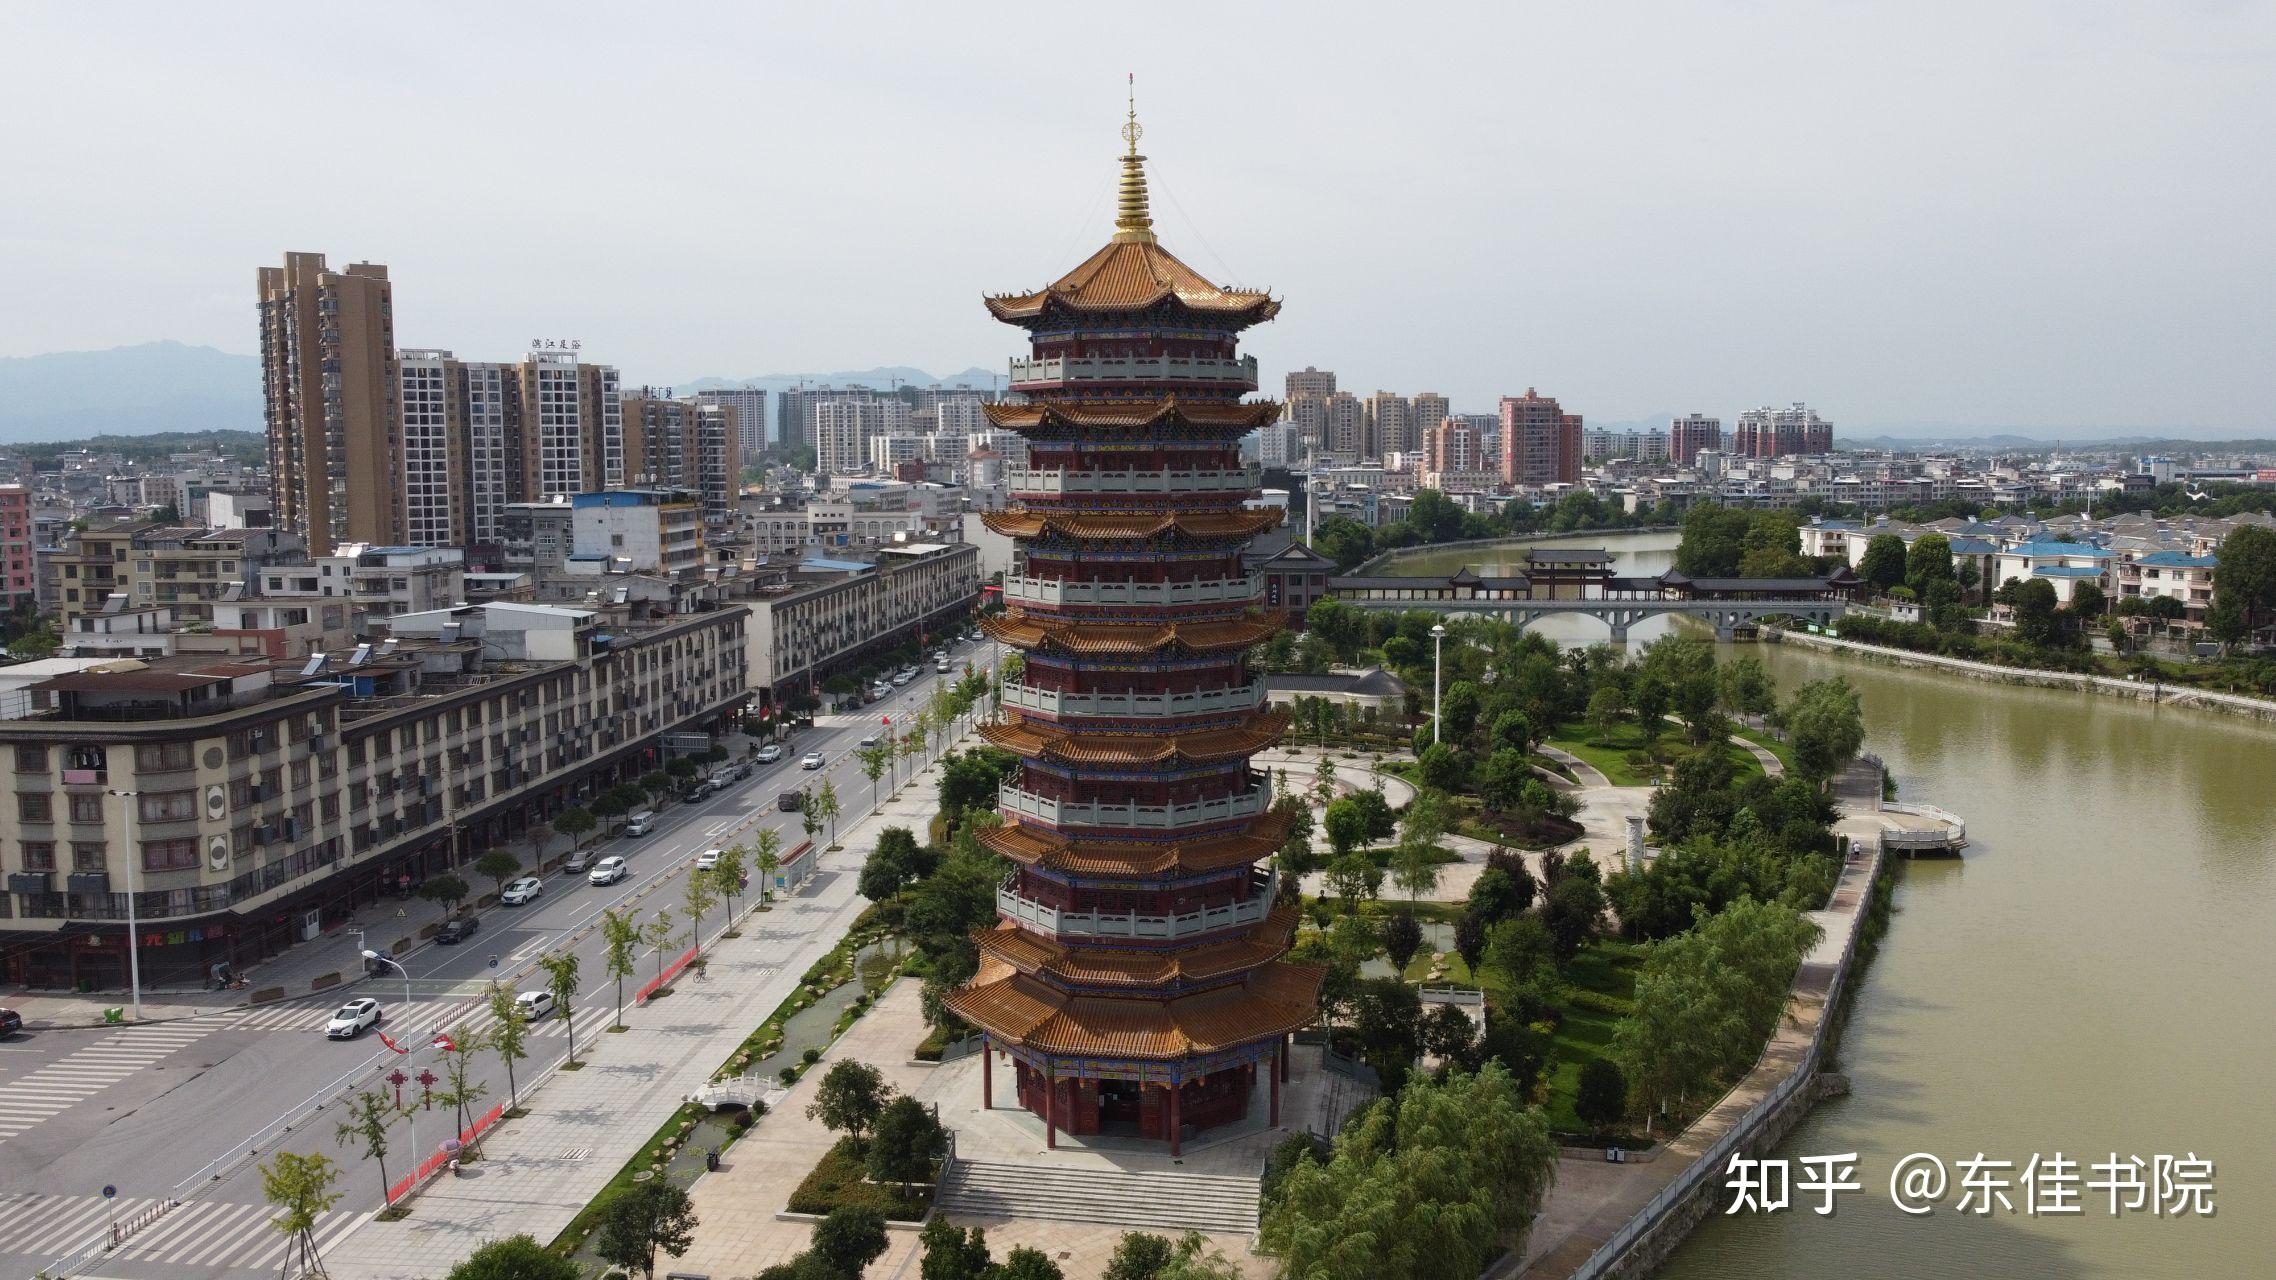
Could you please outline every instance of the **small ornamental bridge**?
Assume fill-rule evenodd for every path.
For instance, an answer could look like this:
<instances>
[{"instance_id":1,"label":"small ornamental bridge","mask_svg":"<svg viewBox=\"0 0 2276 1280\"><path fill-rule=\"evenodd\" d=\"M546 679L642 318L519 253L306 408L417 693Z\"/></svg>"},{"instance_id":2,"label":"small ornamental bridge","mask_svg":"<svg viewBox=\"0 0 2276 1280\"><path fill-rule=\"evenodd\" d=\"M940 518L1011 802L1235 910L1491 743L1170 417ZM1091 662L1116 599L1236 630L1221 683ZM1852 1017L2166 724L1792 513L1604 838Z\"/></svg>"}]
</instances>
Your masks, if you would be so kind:
<instances>
[{"instance_id":1,"label":"small ornamental bridge","mask_svg":"<svg viewBox=\"0 0 2276 1280\"><path fill-rule=\"evenodd\" d=\"M1770 616L1789 616L1822 624L1832 624L1861 594L1865 585L1845 566L1826 576L1795 578L1693 578L1673 570L1648 578L1613 577L1607 551L1538 550L1528 553L1527 572L1496 576L1481 575L1468 568L1450 577L1388 576L1330 578L1330 596L1353 606L1377 610L1484 614L1524 628L1551 616L1582 615L1603 620L1614 643L1625 643L1629 628L1656 615L1692 616L1714 627L1718 639L1729 640L1737 628Z\"/></svg>"}]
</instances>

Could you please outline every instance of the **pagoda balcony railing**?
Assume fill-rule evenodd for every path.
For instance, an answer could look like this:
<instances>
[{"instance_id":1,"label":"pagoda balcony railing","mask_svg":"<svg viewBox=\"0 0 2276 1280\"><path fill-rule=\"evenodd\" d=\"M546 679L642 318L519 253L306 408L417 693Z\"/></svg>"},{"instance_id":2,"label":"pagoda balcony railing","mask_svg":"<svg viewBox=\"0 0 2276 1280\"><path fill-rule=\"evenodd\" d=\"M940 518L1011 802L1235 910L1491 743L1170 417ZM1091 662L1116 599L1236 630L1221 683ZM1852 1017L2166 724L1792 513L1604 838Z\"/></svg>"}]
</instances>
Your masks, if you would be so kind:
<instances>
[{"instance_id":1,"label":"pagoda balcony railing","mask_svg":"<svg viewBox=\"0 0 2276 1280\"><path fill-rule=\"evenodd\" d=\"M1054 715L1139 716L1179 716L1255 709L1265 699L1262 681L1219 689L1172 693L1067 693L1015 683L1003 689L1003 703L1010 708Z\"/></svg>"},{"instance_id":2,"label":"pagoda balcony railing","mask_svg":"<svg viewBox=\"0 0 2276 1280\"><path fill-rule=\"evenodd\" d=\"M1245 793L1182 805L1150 805L1060 801L1007 785L998 790L998 808L1006 814L1057 826L1100 826L1137 829L1169 829L1256 816L1266 812L1270 799L1269 785L1260 781Z\"/></svg>"},{"instance_id":3,"label":"pagoda balcony railing","mask_svg":"<svg viewBox=\"0 0 2276 1280\"><path fill-rule=\"evenodd\" d=\"M1055 469L1017 465L1006 468L1007 488L1014 494L1041 496L1082 495L1136 495L1235 492L1257 489L1262 483L1262 471L1256 466L1216 469L1134 471Z\"/></svg>"},{"instance_id":4,"label":"pagoda balcony railing","mask_svg":"<svg viewBox=\"0 0 2276 1280\"><path fill-rule=\"evenodd\" d=\"M1020 895L1009 880L996 891L997 909L1001 917L1056 936L1150 939L1174 939L1256 924L1270 914L1276 895L1276 878L1267 873L1253 877L1254 896L1241 900L1188 913L1165 915L1060 910Z\"/></svg>"},{"instance_id":5,"label":"pagoda balcony railing","mask_svg":"<svg viewBox=\"0 0 2276 1280\"><path fill-rule=\"evenodd\" d=\"M1091 382L1154 381L1161 380L1218 384L1250 391L1258 386L1258 361L1253 355L1229 359L1208 357L1064 357L1012 358L1009 363L1009 379L1014 390Z\"/></svg>"},{"instance_id":6,"label":"pagoda balcony railing","mask_svg":"<svg viewBox=\"0 0 2276 1280\"><path fill-rule=\"evenodd\" d=\"M1117 582L1075 581L1008 575L1002 587L1006 602L1049 607L1068 605L1115 605L1149 607L1226 603L1253 603L1265 589L1261 574L1228 579L1210 579L1175 582Z\"/></svg>"}]
</instances>

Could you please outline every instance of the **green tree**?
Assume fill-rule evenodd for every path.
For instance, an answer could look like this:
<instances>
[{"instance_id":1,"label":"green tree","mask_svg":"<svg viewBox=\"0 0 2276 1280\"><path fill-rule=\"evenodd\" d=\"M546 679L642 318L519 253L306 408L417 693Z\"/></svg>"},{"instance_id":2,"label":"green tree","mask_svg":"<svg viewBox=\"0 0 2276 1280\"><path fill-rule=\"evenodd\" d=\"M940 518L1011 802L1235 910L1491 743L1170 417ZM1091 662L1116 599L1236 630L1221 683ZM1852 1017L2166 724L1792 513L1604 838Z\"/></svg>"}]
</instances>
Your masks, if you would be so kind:
<instances>
[{"instance_id":1,"label":"green tree","mask_svg":"<svg viewBox=\"0 0 2276 1280\"><path fill-rule=\"evenodd\" d=\"M1782 715L1792 747L1796 770L1803 778L1820 785L1842 771L1855 758L1865 739L1861 703L1855 690L1841 677L1830 677L1799 687Z\"/></svg>"},{"instance_id":2,"label":"green tree","mask_svg":"<svg viewBox=\"0 0 2276 1280\"><path fill-rule=\"evenodd\" d=\"M923 1254L920 1270L920 1280L984 1280L991 1266L991 1257L983 1227L965 1228L950 1222L946 1215L936 1213L926 1225L920 1237Z\"/></svg>"},{"instance_id":3,"label":"green tree","mask_svg":"<svg viewBox=\"0 0 2276 1280\"><path fill-rule=\"evenodd\" d=\"M830 843L834 846L836 842L836 822L841 812L839 800L832 781L825 777L818 791L814 793L812 801L816 817L828 824Z\"/></svg>"},{"instance_id":4,"label":"green tree","mask_svg":"<svg viewBox=\"0 0 2276 1280\"><path fill-rule=\"evenodd\" d=\"M1411 903L1423 892L1435 890L1441 873L1438 844L1452 824L1452 806L1443 792L1427 788L1418 792L1401 818L1399 841L1394 851L1391 869L1394 883L1408 893Z\"/></svg>"},{"instance_id":5,"label":"green tree","mask_svg":"<svg viewBox=\"0 0 2276 1280\"><path fill-rule=\"evenodd\" d=\"M893 756L894 750L891 740L882 738L868 746L859 748L856 753L857 759L864 774L871 781L873 790L873 814L881 803L880 780Z\"/></svg>"},{"instance_id":6,"label":"green tree","mask_svg":"<svg viewBox=\"0 0 2276 1280\"><path fill-rule=\"evenodd\" d=\"M656 1250L660 1249L673 1258L682 1255L692 1243L692 1233L697 1221L688 1193L667 1177L631 1184L608 1201L603 1211L593 1251L604 1261L654 1280Z\"/></svg>"},{"instance_id":7,"label":"green tree","mask_svg":"<svg viewBox=\"0 0 2276 1280\"><path fill-rule=\"evenodd\" d=\"M559 815L554 822L554 829L561 834L570 837L576 846L582 846L586 839L596 828L597 822L593 814L586 808L574 806Z\"/></svg>"},{"instance_id":8,"label":"green tree","mask_svg":"<svg viewBox=\"0 0 2276 1280\"><path fill-rule=\"evenodd\" d=\"M1490 733L1493 748L1497 751L1505 750L1517 752L1521 756L1530 750L1535 740L1532 722L1522 711L1510 710L1499 713L1494 720Z\"/></svg>"},{"instance_id":9,"label":"green tree","mask_svg":"<svg viewBox=\"0 0 2276 1280\"><path fill-rule=\"evenodd\" d=\"M1363 979L1355 986L1351 1029L1364 1061L1378 1074L1385 1092L1396 1093L1421 1053L1421 1004L1416 989L1398 978Z\"/></svg>"},{"instance_id":10,"label":"green tree","mask_svg":"<svg viewBox=\"0 0 2276 1280\"><path fill-rule=\"evenodd\" d=\"M1575 1114L1596 1133L1601 1133L1617 1125L1626 1112L1627 1082L1618 1065L1608 1058L1590 1058L1581 1068L1574 1105Z\"/></svg>"},{"instance_id":11,"label":"green tree","mask_svg":"<svg viewBox=\"0 0 2276 1280\"><path fill-rule=\"evenodd\" d=\"M887 1250L888 1242L885 1220L877 1210L865 1205L840 1205L814 1226L810 1246L812 1253L840 1276L854 1278L862 1276L867 1267Z\"/></svg>"},{"instance_id":12,"label":"green tree","mask_svg":"<svg viewBox=\"0 0 2276 1280\"><path fill-rule=\"evenodd\" d=\"M1126 1232L1119 1240L1103 1274L1102 1280L1157 1280L1174 1256L1174 1244L1166 1237L1139 1232Z\"/></svg>"},{"instance_id":13,"label":"green tree","mask_svg":"<svg viewBox=\"0 0 2276 1280\"><path fill-rule=\"evenodd\" d=\"M1479 687L1470 680L1457 680L1445 690L1441 710L1442 717L1441 734L1443 741L1458 745L1467 741L1475 730L1483 708L1483 700Z\"/></svg>"},{"instance_id":14,"label":"green tree","mask_svg":"<svg viewBox=\"0 0 2276 1280\"><path fill-rule=\"evenodd\" d=\"M1738 576L1744 549L1744 540L1751 523L1748 512L1700 502L1687 510L1682 521L1682 532L1676 559L1676 569L1693 578Z\"/></svg>"},{"instance_id":15,"label":"green tree","mask_svg":"<svg viewBox=\"0 0 2276 1280\"><path fill-rule=\"evenodd\" d=\"M514 854L504 848L491 848L483 853L476 861L473 868L476 873L494 881L494 892L501 893L507 881L520 873L522 865Z\"/></svg>"},{"instance_id":16,"label":"green tree","mask_svg":"<svg viewBox=\"0 0 2276 1280\"><path fill-rule=\"evenodd\" d=\"M2067 612L2082 627L2105 612L2108 598L2101 586L2089 581L2074 583Z\"/></svg>"},{"instance_id":17,"label":"green tree","mask_svg":"<svg viewBox=\"0 0 2276 1280\"><path fill-rule=\"evenodd\" d=\"M1869 541L1858 568L1859 575L1877 591L1883 593L1905 581L1908 565L1908 552L1903 539L1896 535L1883 533L1875 536Z\"/></svg>"},{"instance_id":18,"label":"green tree","mask_svg":"<svg viewBox=\"0 0 2276 1280\"><path fill-rule=\"evenodd\" d=\"M1551 963L1555 954L1555 942L1542 918L1532 914L1520 914L1502 920L1491 927L1483 956L1484 968L1497 976L1504 987L1515 990L1526 986Z\"/></svg>"},{"instance_id":19,"label":"green tree","mask_svg":"<svg viewBox=\"0 0 2276 1280\"><path fill-rule=\"evenodd\" d=\"M1012 1249L1006 1256L1005 1260L991 1272L991 1280L1064 1280L1064 1272L1048 1254L1031 1247L1020 1246Z\"/></svg>"},{"instance_id":20,"label":"green tree","mask_svg":"<svg viewBox=\"0 0 2276 1280\"><path fill-rule=\"evenodd\" d=\"M1647 744L1657 738L1664 727L1664 719L1672 703L1672 691L1665 680L1653 673L1646 672L1635 680L1630 699L1637 722Z\"/></svg>"},{"instance_id":21,"label":"green tree","mask_svg":"<svg viewBox=\"0 0 2276 1280\"><path fill-rule=\"evenodd\" d=\"M878 1121L895 1092L874 1066L852 1059L841 1059L830 1067L818 1085L813 1101L806 1109L807 1118L824 1124L827 1129L846 1133L858 1149L866 1145L867 1134Z\"/></svg>"},{"instance_id":22,"label":"green tree","mask_svg":"<svg viewBox=\"0 0 2276 1280\"><path fill-rule=\"evenodd\" d=\"M686 911L691 931L691 947L701 950L701 920L704 913L718 903L711 872L690 868L683 891L683 906Z\"/></svg>"},{"instance_id":23,"label":"green tree","mask_svg":"<svg viewBox=\"0 0 2276 1280\"><path fill-rule=\"evenodd\" d=\"M495 1052L509 1073L509 1111L518 1107L518 1087L515 1063L528 1057L527 1044L529 1021L513 990L496 982L488 983L487 1004L493 1021L485 1038L490 1049Z\"/></svg>"},{"instance_id":24,"label":"green tree","mask_svg":"<svg viewBox=\"0 0 2276 1280\"><path fill-rule=\"evenodd\" d=\"M416 896L436 903L442 906L447 914L455 914L472 890L462 878L447 873L430 877L421 883L415 891Z\"/></svg>"},{"instance_id":25,"label":"green tree","mask_svg":"<svg viewBox=\"0 0 2276 1280\"><path fill-rule=\"evenodd\" d=\"M1355 852L1331 859L1325 871L1328 887L1338 896L1347 911L1355 911L1360 901L1374 897L1380 890L1385 870L1364 853Z\"/></svg>"},{"instance_id":26,"label":"green tree","mask_svg":"<svg viewBox=\"0 0 2276 1280\"><path fill-rule=\"evenodd\" d=\"M2055 589L2047 579L2034 577L2013 583L2015 627L2017 638L2027 644L2037 647L2051 646L2057 641L2059 632L2058 605Z\"/></svg>"},{"instance_id":27,"label":"green tree","mask_svg":"<svg viewBox=\"0 0 2276 1280\"><path fill-rule=\"evenodd\" d=\"M1394 972L1403 974L1413 958L1421 948L1423 937L1419 921L1410 910L1395 911L1385 922L1382 931L1383 945Z\"/></svg>"},{"instance_id":28,"label":"green tree","mask_svg":"<svg viewBox=\"0 0 2276 1280\"><path fill-rule=\"evenodd\" d=\"M346 1194L336 1189L340 1174L338 1167L324 1154L302 1155L282 1149L260 1167L265 1201L282 1212L268 1223L288 1240L285 1267L293 1275L323 1275L314 1229L318 1223Z\"/></svg>"},{"instance_id":29,"label":"green tree","mask_svg":"<svg viewBox=\"0 0 2276 1280\"><path fill-rule=\"evenodd\" d=\"M1520 751L1504 748L1494 751L1488 758L1478 778L1478 797L1491 809L1507 812L1518 806L1528 784L1536 778L1531 761Z\"/></svg>"},{"instance_id":30,"label":"green tree","mask_svg":"<svg viewBox=\"0 0 2276 1280\"><path fill-rule=\"evenodd\" d=\"M2216 612L2223 606L2234 608L2245 633L2253 632L2276 616L2276 531L2254 525L2241 525L2224 537L2218 549L2213 577Z\"/></svg>"},{"instance_id":31,"label":"green tree","mask_svg":"<svg viewBox=\"0 0 2276 1280\"><path fill-rule=\"evenodd\" d=\"M673 912L668 908L660 908L649 922L640 928L640 938L643 943L655 949L659 982L663 979L666 960L666 953L676 937L676 921Z\"/></svg>"},{"instance_id":32,"label":"green tree","mask_svg":"<svg viewBox=\"0 0 2276 1280\"><path fill-rule=\"evenodd\" d=\"M1957 583L1949 540L1942 534L1929 533L1918 536L1908 549L1906 565L1906 582L1925 598L1933 582Z\"/></svg>"},{"instance_id":33,"label":"green tree","mask_svg":"<svg viewBox=\"0 0 2276 1280\"><path fill-rule=\"evenodd\" d=\"M1567 873L1550 885L1544 904L1542 919L1552 937L1560 961L1571 960L1586 942L1596 934L1606 904L1601 886L1593 875L1580 876Z\"/></svg>"},{"instance_id":34,"label":"green tree","mask_svg":"<svg viewBox=\"0 0 2276 1280\"><path fill-rule=\"evenodd\" d=\"M347 1118L335 1126L335 1140L338 1145L349 1146L360 1143L365 1157L375 1161L383 1189L383 1201L393 1203L388 1194L393 1184L386 1171L386 1158L391 1146L390 1128L405 1114L395 1107L388 1095L375 1089L364 1089L352 1096L347 1103Z\"/></svg>"},{"instance_id":35,"label":"green tree","mask_svg":"<svg viewBox=\"0 0 2276 1280\"><path fill-rule=\"evenodd\" d=\"M1608 683L1598 687L1587 702L1586 723L1592 742L1600 745L1609 742L1618 729L1621 717L1628 709L1627 699L1616 685Z\"/></svg>"},{"instance_id":36,"label":"green tree","mask_svg":"<svg viewBox=\"0 0 2276 1280\"><path fill-rule=\"evenodd\" d=\"M519 1234L502 1239L485 1242L452 1268L446 1280L583 1280L584 1267L541 1246L529 1234Z\"/></svg>"},{"instance_id":37,"label":"green tree","mask_svg":"<svg viewBox=\"0 0 2276 1280\"><path fill-rule=\"evenodd\" d=\"M537 962L547 975L547 988L561 1012L567 1039L566 1060L573 1065L576 1061L576 1040L574 1024L574 1000L580 988L580 961L572 950L542 954Z\"/></svg>"},{"instance_id":38,"label":"green tree","mask_svg":"<svg viewBox=\"0 0 2276 1280\"><path fill-rule=\"evenodd\" d=\"M634 964L641 935L639 927L629 911L610 909L603 912L601 926L605 948L604 967L615 983L617 1012L614 1026L623 1027L623 981L634 973Z\"/></svg>"},{"instance_id":39,"label":"green tree","mask_svg":"<svg viewBox=\"0 0 2276 1280\"><path fill-rule=\"evenodd\" d=\"M1334 857L1340 859L1352 854L1365 843L1367 825L1366 816L1355 801L1348 796L1338 798L1328 805L1324 816L1323 825Z\"/></svg>"},{"instance_id":40,"label":"green tree","mask_svg":"<svg viewBox=\"0 0 2276 1280\"><path fill-rule=\"evenodd\" d=\"M471 1128L471 1116L480 1100L488 1095L488 1087L473 1078L472 1064L474 1055L488 1046L488 1038L484 1033L476 1031L462 1021L449 1030L449 1046L443 1049L444 1087L435 1100L454 1109L459 1133L463 1135Z\"/></svg>"},{"instance_id":41,"label":"green tree","mask_svg":"<svg viewBox=\"0 0 2276 1280\"><path fill-rule=\"evenodd\" d=\"M612 788L595 797L590 806L591 813L607 823L613 832L616 821L631 812L636 806L637 800L627 798L623 793L623 788ZM569 815L564 813L563 820L567 820Z\"/></svg>"},{"instance_id":42,"label":"green tree","mask_svg":"<svg viewBox=\"0 0 2276 1280\"><path fill-rule=\"evenodd\" d=\"M1776 688L1759 659L1749 655L1721 665L1716 670L1718 701L1723 708L1735 714L1767 715L1775 709Z\"/></svg>"},{"instance_id":43,"label":"green tree","mask_svg":"<svg viewBox=\"0 0 2276 1280\"><path fill-rule=\"evenodd\" d=\"M1423 786L1443 792L1457 792L1463 789L1467 781L1468 771L1465 759L1455 747L1444 742L1433 744L1423 752L1418 762L1419 777Z\"/></svg>"},{"instance_id":44,"label":"green tree","mask_svg":"<svg viewBox=\"0 0 2276 1280\"><path fill-rule=\"evenodd\" d=\"M741 893L746 874L747 847L739 843L724 848L712 871L712 882L715 889L727 902L730 928L734 925L735 914L734 899Z\"/></svg>"},{"instance_id":45,"label":"green tree","mask_svg":"<svg viewBox=\"0 0 2276 1280\"><path fill-rule=\"evenodd\" d=\"M909 1194L911 1183L931 1182L935 1163L946 1154L949 1139L947 1131L931 1108L904 1094L893 1098L877 1117L866 1155L866 1166L871 1179L900 1184L904 1195Z\"/></svg>"},{"instance_id":46,"label":"green tree","mask_svg":"<svg viewBox=\"0 0 2276 1280\"><path fill-rule=\"evenodd\" d=\"M754 854L754 865L760 874L761 902L762 907L770 900L773 884L774 873L781 865L780 849L781 839L780 834L771 829L762 828L753 836Z\"/></svg>"}]
</instances>

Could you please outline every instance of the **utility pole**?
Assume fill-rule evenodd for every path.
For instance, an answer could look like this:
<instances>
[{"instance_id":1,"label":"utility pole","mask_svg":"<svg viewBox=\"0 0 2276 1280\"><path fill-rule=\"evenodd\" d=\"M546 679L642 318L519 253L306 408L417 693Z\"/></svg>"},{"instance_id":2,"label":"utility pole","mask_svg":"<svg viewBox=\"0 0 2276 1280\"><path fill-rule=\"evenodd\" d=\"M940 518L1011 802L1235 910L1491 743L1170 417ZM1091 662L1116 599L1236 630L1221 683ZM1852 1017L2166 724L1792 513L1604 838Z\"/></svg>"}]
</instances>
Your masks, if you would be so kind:
<instances>
[{"instance_id":1,"label":"utility pole","mask_svg":"<svg viewBox=\"0 0 2276 1280\"><path fill-rule=\"evenodd\" d=\"M134 804L141 793L133 790L110 789L108 793L122 799L122 829L124 833L124 858L126 870L127 924L129 958L131 1015L134 1021L140 1022L142 1013L139 967L139 931L136 904L136 863L139 856L133 837Z\"/></svg>"}]
</instances>

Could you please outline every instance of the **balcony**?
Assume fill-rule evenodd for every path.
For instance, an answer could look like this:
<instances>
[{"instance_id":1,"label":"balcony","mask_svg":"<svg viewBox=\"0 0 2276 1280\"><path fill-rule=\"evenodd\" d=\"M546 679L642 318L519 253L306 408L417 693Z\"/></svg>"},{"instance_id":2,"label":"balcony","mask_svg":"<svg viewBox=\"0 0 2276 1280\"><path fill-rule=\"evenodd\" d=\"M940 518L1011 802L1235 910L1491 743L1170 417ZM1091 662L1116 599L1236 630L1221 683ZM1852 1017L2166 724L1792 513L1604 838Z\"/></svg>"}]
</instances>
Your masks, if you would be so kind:
<instances>
[{"instance_id":1,"label":"balcony","mask_svg":"<svg viewBox=\"0 0 2276 1280\"><path fill-rule=\"evenodd\" d=\"M1066 693L1015 683L1003 689L1003 702L1008 707L1055 716L1179 716L1224 713L1253 709L1264 701L1264 690L1260 681L1246 685L1170 694Z\"/></svg>"},{"instance_id":2,"label":"balcony","mask_svg":"<svg viewBox=\"0 0 2276 1280\"><path fill-rule=\"evenodd\" d=\"M997 909L1001 917L1056 936L1171 940L1259 923L1271 911L1276 895L1275 878L1266 873L1251 880L1255 892L1250 898L1198 911L1175 915L1152 915L1062 911L1021 896L1008 882L997 889Z\"/></svg>"},{"instance_id":3,"label":"balcony","mask_svg":"<svg viewBox=\"0 0 2276 1280\"><path fill-rule=\"evenodd\" d=\"M1166 469L1145 471L1046 469L1019 465L1005 469L1009 491L1024 496L1167 494L1242 492L1257 489L1262 483L1261 469L1255 467L1197 470Z\"/></svg>"},{"instance_id":4,"label":"balcony","mask_svg":"<svg viewBox=\"0 0 2276 1280\"><path fill-rule=\"evenodd\" d=\"M1010 383L1016 392L1096 382L1167 381L1204 384L1229 390L1252 391L1258 387L1258 364L1254 355L1229 359L1206 357L1194 358L1165 356L1125 358L1052 357L1044 358L1013 358L1009 363Z\"/></svg>"},{"instance_id":5,"label":"balcony","mask_svg":"<svg viewBox=\"0 0 2276 1280\"><path fill-rule=\"evenodd\" d=\"M1078 826L1168 830L1253 817L1264 813L1269 804L1269 787L1260 780L1249 791L1234 796L1172 806L1062 802L1009 786L999 787L998 806L1004 813L1057 827Z\"/></svg>"},{"instance_id":6,"label":"balcony","mask_svg":"<svg viewBox=\"0 0 2276 1280\"><path fill-rule=\"evenodd\" d=\"M1009 575L1002 586L1006 602L1041 607L1096 605L1129 606L1150 608L1207 604L1254 604L1265 588L1261 575L1224 579L1213 579L1178 582L1086 582Z\"/></svg>"}]
</instances>

